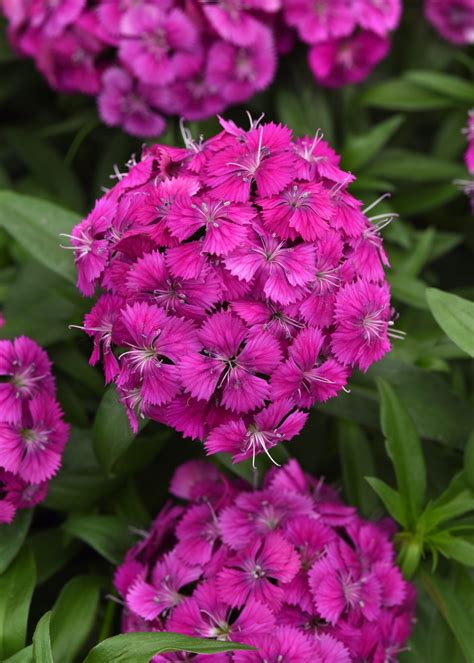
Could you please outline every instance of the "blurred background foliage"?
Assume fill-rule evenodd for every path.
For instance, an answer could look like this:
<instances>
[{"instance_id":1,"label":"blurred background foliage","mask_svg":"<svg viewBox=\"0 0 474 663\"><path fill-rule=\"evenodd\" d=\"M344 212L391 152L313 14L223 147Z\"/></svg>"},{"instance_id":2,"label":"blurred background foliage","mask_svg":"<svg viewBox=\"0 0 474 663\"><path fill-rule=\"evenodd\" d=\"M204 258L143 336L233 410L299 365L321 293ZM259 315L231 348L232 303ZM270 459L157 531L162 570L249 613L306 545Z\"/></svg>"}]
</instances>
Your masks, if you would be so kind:
<instances>
[{"instance_id":1,"label":"blurred background foliage","mask_svg":"<svg viewBox=\"0 0 474 663\"><path fill-rule=\"evenodd\" d=\"M397 539L399 559L406 574L414 578L419 592L418 619L410 650L399 657L404 663L474 661L474 437L474 370L469 358L474 341L473 221L467 200L452 181L468 177L462 161L466 141L461 131L474 104L474 56L440 40L423 19L419 2L407 2L402 26L395 35L391 55L364 84L339 90L319 90L306 72L303 54L297 52L283 62L275 85L247 106L252 114L287 123L297 135L314 134L318 128L343 157L343 166L358 175L351 190L368 205L385 192L392 194L377 207L377 213L392 211L400 215L383 233L392 266L388 274L405 341L397 341L390 356L350 381L351 392L318 407L302 435L278 453L281 461L289 454L298 458L306 470L343 487L346 499L370 519L390 513L401 524ZM0 529L0 660L5 660L30 642L37 621L53 607L49 629L55 661L77 661L88 648L119 631L119 607L111 600L113 567L164 501L171 472L182 460L202 455L202 447L157 424L145 422L137 437L133 436L113 390L104 388L101 373L88 365L89 340L68 325L79 324L90 305L77 292L71 254L59 248L59 233L68 232L112 181L109 177L142 147L140 141L100 125L92 99L53 94L28 61L18 60L9 48L2 30L0 49L0 302L6 321L2 336L29 335L45 346L54 362L60 401L73 428L60 473L51 483L47 501L32 513L20 512L12 526ZM189 125L193 135L211 136L218 128L213 120ZM169 122L167 132L156 141L181 144L177 122ZM246 463L232 468L226 458L220 459L225 468L255 481ZM246 124L245 108L236 108L225 115ZM31 645L10 661L33 661ZM463 300L446 299L434 289L455 293ZM463 321L452 331L452 319ZM14 623L13 636L4 626ZM259 477L267 465L261 461Z\"/></svg>"}]
</instances>

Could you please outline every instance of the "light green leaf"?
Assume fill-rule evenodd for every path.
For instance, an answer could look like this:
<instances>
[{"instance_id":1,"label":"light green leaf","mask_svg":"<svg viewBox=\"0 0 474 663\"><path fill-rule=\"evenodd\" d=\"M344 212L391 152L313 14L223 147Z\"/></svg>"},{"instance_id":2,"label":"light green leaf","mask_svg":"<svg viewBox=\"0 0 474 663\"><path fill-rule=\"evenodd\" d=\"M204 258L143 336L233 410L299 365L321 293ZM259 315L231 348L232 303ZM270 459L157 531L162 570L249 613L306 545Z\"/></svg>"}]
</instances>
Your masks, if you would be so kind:
<instances>
[{"instance_id":1,"label":"light green leaf","mask_svg":"<svg viewBox=\"0 0 474 663\"><path fill-rule=\"evenodd\" d=\"M10 657L1 663L36 663L33 658L33 645L29 645L19 651L11 657Z\"/></svg>"},{"instance_id":2,"label":"light green leaf","mask_svg":"<svg viewBox=\"0 0 474 663\"><path fill-rule=\"evenodd\" d=\"M108 474L113 474L114 467L120 457L130 446L135 438L135 434L132 430L123 405L119 401L119 396L114 386L110 384L104 395L97 411L93 427L93 445L97 458ZM139 425L141 430L147 424L147 420L140 420Z\"/></svg>"},{"instance_id":3,"label":"light green leaf","mask_svg":"<svg viewBox=\"0 0 474 663\"><path fill-rule=\"evenodd\" d=\"M4 573L22 546L28 532L31 523L33 512L31 509L24 509L17 512L12 523L0 525L0 575Z\"/></svg>"},{"instance_id":4,"label":"light green leaf","mask_svg":"<svg viewBox=\"0 0 474 663\"><path fill-rule=\"evenodd\" d=\"M53 658L58 663L71 663L76 660L87 640L94 625L100 596L100 589L104 582L100 577L91 575L82 575L74 578L68 582L62 590L53 608L51 616L51 635Z\"/></svg>"},{"instance_id":5,"label":"light green leaf","mask_svg":"<svg viewBox=\"0 0 474 663\"><path fill-rule=\"evenodd\" d=\"M459 536L453 536L447 531L443 531L431 535L427 538L427 542L432 546L433 546L442 554L449 559L455 560L462 564L469 566L474 566L474 544L466 540Z\"/></svg>"},{"instance_id":6,"label":"light green leaf","mask_svg":"<svg viewBox=\"0 0 474 663\"><path fill-rule=\"evenodd\" d=\"M31 552L28 548L24 548L10 565L5 573L0 576L0 660L8 658L24 647L26 638L28 615L36 578L35 563Z\"/></svg>"},{"instance_id":7,"label":"light green leaf","mask_svg":"<svg viewBox=\"0 0 474 663\"><path fill-rule=\"evenodd\" d=\"M386 144L399 128L404 120L404 115L396 115L376 125L364 134L349 137L342 152L342 166L347 170L352 170L356 171L372 159Z\"/></svg>"},{"instance_id":8,"label":"light green leaf","mask_svg":"<svg viewBox=\"0 0 474 663\"><path fill-rule=\"evenodd\" d=\"M406 510L400 494L383 481L374 477L366 477L366 480L379 497L390 515L399 523L405 527L408 525Z\"/></svg>"},{"instance_id":9,"label":"light green leaf","mask_svg":"<svg viewBox=\"0 0 474 663\"><path fill-rule=\"evenodd\" d=\"M456 162L402 148L388 148L372 161L363 171L364 176L374 176L403 181L420 183L427 182L442 182L465 177L465 170L463 166Z\"/></svg>"},{"instance_id":10,"label":"light green leaf","mask_svg":"<svg viewBox=\"0 0 474 663\"><path fill-rule=\"evenodd\" d=\"M91 516L72 516L64 523L63 527L64 531L71 535L76 537L89 545L112 564L117 564L123 561L124 554L132 543L126 524L120 518L110 516L89 515Z\"/></svg>"},{"instance_id":11,"label":"light green leaf","mask_svg":"<svg viewBox=\"0 0 474 663\"><path fill-rule=\"evenodd\" d=\"M60 233L70 233L72 229L80 220L79 216L47 201L19 194L9 191L0 191L0 225L29 253L44 266L58 274L71 283L75 283L76 277L72 252L60 247Z\"/></svg>"},{"instance_id":12,"label":"light green leaf","mask_svg":"<svg viewBox=\"0 0 474 663\"><path fill-rule=\"evenodd\" d=\"M149 663L150 658L157 653L183 651L206 654L246 649L252 648L238 643L195 638L173 633L130 633L112 637L102 642L91 650L83 663Z\"/></svg>"},{"instance_id":13,"label":"light green leaf","mask_svg":"<svg viewBox=\"0 0 474 663\"><path fill-rule=\"evenodd\" d=\"M367 484L365 477L375 473L374 459L370 445L362 429L354 423L342 420L338 422L338 445L343 477L344 490L349 503L357 507L366 518L372 516L377 506L377 501L373 492Z\"/></svg>"},{"instance_id":14,"label":"light green leaf","mask_svg":"<svg viewBox=\"0 0 474 663\"><path fill-rule=\"evenodd\" d=\"M474 430L469 437L467 445L465 451L464 462L465 474L466 480L472 490L474 490Z\"/></svg>"},{"instance_id":15,"label":"light green leaf","mask_svg":"<svg viewBox=\"0 0 474 663\"><path fill-rule=\"evenodd\" d=\"M427 289L427 300L432 313L437 322L449 338L459 347L472 357L474 357L474 303L458 296L433 288Z\"/></svg>"},{"instance_id":16,"label":"light green leaf","mask_svg":"<svg viewBox=\"0 0 474 663\"><path fill-rule=\"evenodd\" d=\"M51 610L50 612L45 613L38 623L33 636L33 657L34 663L54 663L51 645L50 627L51 615Z\"/></svg>"},{"instance_id":17,"label":"light green leaf","mask_svg":"<svg viewBox=\"0 0 474 663\"><path fill-rule=\"evenodd\" d=\"M449 500L443 500L443 496L438 500L428 505L423 514L422 519L425 531L429 532L440 524L447 521L460 516L470 511L474 510L474 493L469 490L464 490Z\"/></svg>"},{"instance_id":18,"label":"light green leaf","mask_svg":"<svg viewBox=\"0 0 474 663\"><path fill-rule=\"evenodd\" d=\"M390 385L382 379L378 379L377 383L381 400L381 426L386 439L386 449L394 467L399 491L402 500L406 506L406 511L410 524L414 524L423 506L426 492L426 470L420 440L412 420L407 410Z\"/></svg>"}]
</instances>

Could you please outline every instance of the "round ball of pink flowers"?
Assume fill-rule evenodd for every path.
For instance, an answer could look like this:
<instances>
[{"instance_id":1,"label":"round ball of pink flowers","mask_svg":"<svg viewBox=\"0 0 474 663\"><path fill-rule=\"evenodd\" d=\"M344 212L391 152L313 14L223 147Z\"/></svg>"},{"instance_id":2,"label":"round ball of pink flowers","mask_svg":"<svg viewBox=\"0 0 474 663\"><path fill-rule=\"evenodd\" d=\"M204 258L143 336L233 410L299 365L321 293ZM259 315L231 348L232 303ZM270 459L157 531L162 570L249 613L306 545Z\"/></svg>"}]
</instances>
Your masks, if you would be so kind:
<instances>
[{"instance_id":1,"label":"round ball of pink flowers","mask_svg":"<svg viewBox=\"0 0 474 663\"><path fill-rule=\"evenodd\" d=\"M361 203L347 191L353 177L339 168L339 157L320 136L293 139L287 126L252 122L248 132L222 119L223 130L208 141L196 143L185 133L185 148L154 145L96 204L95 208L73 231L71 237L78 273L78 286L84 295L93 295L98 285L101 297L84 320L83 330L93 339L92 365L103 359L107 382L115 382L134 429L139 415L170 425L188 437L204 440L207 453L229 452L236 462L270 450L278 442L291 439L301 431L313 403L328 400L344 388L354 366L364 370L390 350L391 318L390 294L382 266L387 263L377 224L388 222L384 215L374 224L366 217Z\"/></svg>"},{"instance_id":2,"label":"round ball of pink flowers","mask_svg":"<svg viewBox=\"0 0 474 663\"><path fill-rule=\"evenodd\" d=\"M122 631L167 631L253 645L257 650L207 656L188 656L185 660L245 663L351 663L395 661L399 652L404 649L413 624L415 595L413 587L404 580L394 562L394 549L390 540L395 530L391 521L369 522L359 517L355 510L343 504L333 489L304 474L296 461L291 461L282 469L268 472L261 490L253 490L243 482L229 480L212 465L193 460L177 469L169 490L180 501L167 503L142 540L129 550L115 577L115 585L124 603ZM181 655L165 654L153 657L153 663L184 660Z\"/></svg>"},{"instance_id":3,"label":"round ball of pink flowers","mask_svg":"<svg viewBox=\"0 0 474 663\"><path fill-rule=\"evenodd\" d=\"M29 338L19 337L13 341L5 340L0 341L0 425L0 523L10 523L18 509L29 508L44 499L47 491L47 483L59 469L63 450L68 438L69 427L63 420L62 412L56 398L55 384L51 371L51 364L45 351Z\"/></svg>"},{"instance_id":4,"label":"round ball of pink flowers","mask_svg":"<svg viewBox=\"0 0 474 663\"><path fill-rule=\"evenodd\" d=\"M474 44L474 0L425 0L425 14L427 18L443 38L455 44L460 45Z\"/></svg>"}]
</instances>

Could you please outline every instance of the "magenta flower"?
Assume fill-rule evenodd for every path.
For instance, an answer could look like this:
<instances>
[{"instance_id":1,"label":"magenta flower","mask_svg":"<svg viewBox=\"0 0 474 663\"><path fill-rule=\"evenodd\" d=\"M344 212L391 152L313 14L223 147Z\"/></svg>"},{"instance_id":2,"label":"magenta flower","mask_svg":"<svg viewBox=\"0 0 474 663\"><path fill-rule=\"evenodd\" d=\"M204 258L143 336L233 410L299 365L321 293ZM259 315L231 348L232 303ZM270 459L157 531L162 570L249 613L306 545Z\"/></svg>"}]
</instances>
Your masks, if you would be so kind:
<instances>
[{"instance_id":1,"label":"magenta flower","mask_svg":"<svg viewBox=\"0 0 474 663\"><path fill-rule=\"evenodd\" d=\"M299 36L305 43L312 44L343 37L350 34L356 23L356 14L349 3L345 0L324 0L316 3L309 0L286 0L284 6L284 15L287 23L298 30Z\"/></svg>"},{"instance_id":2,"label":"magenta flower","mask_svg":"<svg viewBox=\"0 0 474 663\"><path fill-rule=\"evenodd\" d=\"M55 385L48 356L32 339L20 337L12 341L0 340L0 374L3 378L0 388L0 523L11 523L18 509L30 508L44 499L47 491L47 483L57 472L60 466L63 449L68 439L69 427L63 420L62 411L56 399Z\"/></svg>"},{"instance_id":3,"label":"magenta flower","mask_svg":"<svg viewBox=\"0 0 474 663\"><path fill-rule=\"evenodd\" d=\"M138 79L148 85L166 85L179 78L187 78L201 68L197 31L189 18L179 9L154 6L150 4L141 4L133 7L121 17L121 38L118 54L123 64L129 67Z\"/></svg>"},{"instance_id":4,"label":"magenta flower","mask_svg":"<svg viewBox=\"0 0 474 663\"><path fill-rule=\"evenodd\" d=\"M146 148L141 162L131 161L128 172L116 174L118 181L71 234L80 290L89 296L98 289L100 297L81 327L94 341L91 364L103 359L107 381L116 384L134 430L139 417L148 417L204 443L208 453L228 452L236 462L264 453L271 458L274 445L297 437L314 402L330 399L344 388L354 367L366 369L390 349L389 336L402 336L392 328L389 291L385 281L384 266L388 266L380 232L392 218L386 214L366 217L378 201L366 208L347 189L354 178L340 169L338 155L317 135L293 141L288 127L252 120L247 131L221 118L222 131L209 140L194 141L183 126L184 148L156 145ZM346 517L335 509L334 519Z\"/></svg>"},{"instance_id":5,"label":"magenta flower","mask_svg":"<svg viewBox=\"0 0 474 663\"><path fill-rule=\"evenodd\" d=\"M465 131L467 136L468 148L465 154L465 160L466 166L470 174L474 174L474 109L470 111L468 119L468 124Z\"/></svg>"},{"instance_id":6,"label":"magenta flower","mask_svg":"<svg viewBox=\"0 0 474 663\"><path fill-rule=\"evenodd\" d=\"M364 521L353 510L343 505L333 491L322 482L304 474L295 460L280 470L273 469L264 479L264 488L260 490L220 474L215 466L199 461L191 461L178 468L172 482L172 489L184 505L177 507L168 503L155 520L149 533L130 549L115 575L115 585L124 602L122 631L165 631L222 641L240 642L255 646L254 650L210 657L218 663L257 663L287 661L294 663L347 663L364 660L382 663L386 660L394 660L407 643L413 623L415 593L394 564L393 523ZM155 663L182 659L158 654L151 660ZM333 520L336 508L346 512L345 519ZM191 660L204 663L204 656L186 655Z\"/></svg>"},{"instance_id":7,"label":"magenta flower","mask_svg":"<svg viewBox=\"0 0 474 663\"><path fill-rule=\"evenodd\" d=\"M365 31L360 31L355 36L314 44L309 51L308 58L310 68L318 82L329 87L339 87L348 83L356 83L366 78L375 65L387 55L390 45L388 39L373 32Z\"/></svg>"},{"instance_id":8,"label":"magenta flower","mask_svg":"<svg viewBox=\"0 0 474 663\"><path fill-rule=\"evenodd\" d=\"M474 10L472 0L425 0L425 14L427 18L441 35L441 36L455 44L461 45L474 43Z\"/></svg>"}]
</instances>

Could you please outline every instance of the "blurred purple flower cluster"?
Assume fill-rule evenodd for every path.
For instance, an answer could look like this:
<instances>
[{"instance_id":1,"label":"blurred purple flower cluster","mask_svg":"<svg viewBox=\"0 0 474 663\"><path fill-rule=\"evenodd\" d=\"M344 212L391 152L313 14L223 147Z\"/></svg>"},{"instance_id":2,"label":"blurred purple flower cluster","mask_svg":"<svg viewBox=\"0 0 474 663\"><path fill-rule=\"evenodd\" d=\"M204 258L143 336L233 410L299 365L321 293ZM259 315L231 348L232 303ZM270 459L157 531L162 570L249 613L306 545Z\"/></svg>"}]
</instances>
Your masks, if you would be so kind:
<instances>
[{"instance_id":1,"label":"blurred purple flower cluster","mask_svg":"<svg viewBox=\"0 0 474 663\"><path fill-rule=\"evenodd\" d=\"M425 13L427 18L441 35L447 40L457 45L474 44L474 0L425 0Z\"/></svg>"},{"instance_id":2,"label":"blurred purple flower cluster","mask_svg":"<svg viewBox=\"0 0 474 663\"><path fill-rule=\"evenodd\" d=\"M32 340L26 337L18 337L14 341L0 340L0 523L11 523L17 510L34 506L46 496L48 480L54 476L60 467L62 453L68 438L69 426L63 420L62 412L56 398L56 390L49 359L45 351Z\"/></svg>"},{"instance_id":3,"label":"blurred purple flower cluster","mask_svg":"<svg viewBox=\"0 0 474 663\"><path fill-rule=\"evenodd\" d=\"M244 102L271 83L276 71L278 55L290 50L295 41L295 29L300 38L310 45L309 62L316 79L323 84L333 86L356 82L364 78L389 50L388 34L398 25L401 7L400 0L234 0L149 0L139 3L129 0L1 0L0 4L8 20L10 39L17 51L34 59L38 68L54 89L64 92L77 92L96 96L101 117L109 126L120 126L129 133L138 136L156 136L165 129L165 115L178 115L188 120L204 119L222 111L229 105Z\"/></svg>"},{"instance_id":4,"label":"blurred purple flower cluster","mask_svg":"<svg viewBox=\"0 0 474 663\"><path fill-rule=\"evenodd\" d=\"M326 401L343 389L354 367L365 370L390 350L390 338L399 336L393 327L389 288L383 269L388 264L379 231L391 220L390 214L375 214L372 224L360 202L347 191L353 176L339 168L340 158L320 136L293 139L287 126L252 122L248 132L221 118L223 130L207 141L195 143L184 129L185 148L155 145L96 203L91 213L75 227L70 238L78 272L78 287L88 297L100 286L101 296L85 319L83 329L94 340L93 365L103 358L107 382L114 381L136 431L138 417L148 417L171 426L189 437L205 440L208 453L227 451L236 462L270 450L273 446L298 434L308 418L304 411L318 401Z\"/></svg>"},{"instance_id":5,"label":"blurred purple flower cluster","mask_svg":"<svg viewBox=\"0 0 474 663\"><path fill-rule=\"evenodd\" d=\"M414 616L415 590L402 577L394 562L394 549L391 541L394 531L393 521L370 522L362 519L353 508L344 505L331 488L305 474L296 461L290 461L283 469L270 471L261 490L253 490L241 481L230 481L212 465L192 460L176 470L170 489L180 502L167 504L139 543L129 550L115 577L115 585L124 602L122 631L166 631L255 645L258 651L190 657L198 663L264 663L268 661L287 661L293 663L383 663L396 660L410 634ZM184 660L179 653L154 656L153 663Z\"/></svg>"}]
</instances>

